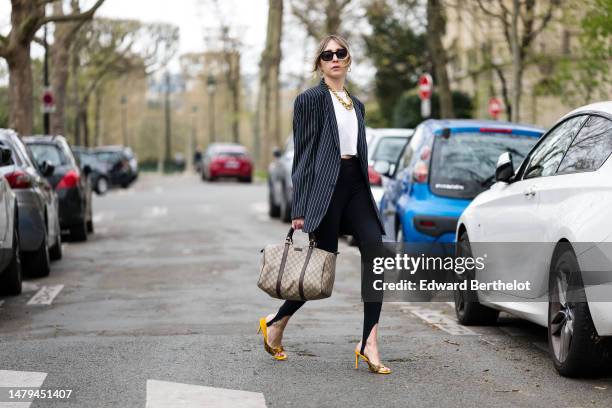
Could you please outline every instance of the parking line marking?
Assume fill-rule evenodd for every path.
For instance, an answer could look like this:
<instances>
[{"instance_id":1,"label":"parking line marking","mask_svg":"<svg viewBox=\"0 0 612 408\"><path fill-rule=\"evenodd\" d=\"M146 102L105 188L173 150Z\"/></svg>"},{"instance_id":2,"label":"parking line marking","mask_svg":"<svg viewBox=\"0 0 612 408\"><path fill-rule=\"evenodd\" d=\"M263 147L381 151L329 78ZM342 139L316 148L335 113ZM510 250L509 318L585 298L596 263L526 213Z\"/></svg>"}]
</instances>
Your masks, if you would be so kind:
<instances>
[{"instance_id":1,"label":"parking line marking","mask_svg":"<svg viewBox=\"0 0 612 408\"><path fill-rule=\"evenodd\" d=\"M253 203L250 205L250 209L252 212L259 213L267 213L268 211L268 203L264 202L255 202L257 203Z\"/></svg>"},{"instance_id":2,"label":"parking line marking","mask_svg":"<svg viewBox=\"0 0 612 408\"><path fill-rule=\"evenodd\" d=\"M156 218L163 217L168 215L168 207L162 206L154 206L146 209L143 215L148 218Z\"/></svg>"},{"instance_id":3,"label":"parking line marking","mask_svg":"<svg viewBox=\"0 0 612 408\"><path fill-rule=\"evenodd\" d=\"M24 282L26 281L22 282L22 292L26 292L37 291L40 289L40 286L37 284L29 282Z\"/></svg>"},{"instance_id":4,"label":"parking line marking","mask_svg":"<svg viewBox=\"0 0 612 408\"><path fill-rule=\"evenodd\" d=\"M402 309L410 312L422 320L435 327L452 335L480 335L466 327L461 325L438 310L434 310L421 307L403 307Z\"/></svg>"},{"instance_id":5,"label":"parking line marking","mask_svg":"<svg viewBox=\"0 0 612 408\"><path fill-rule=\"evenodd\" d=\"M60 285L47 286L43 286L27 303L27 305L50 305L54 299L59 293L63 289L64 285L60 283Z\"/></svg>"},{"instance_id":6,"label":"parking line marking","mask_svg":"<svg viewBox=\"0 0 612 408\"><path fill-rule=\"evenodd\" d=\"M263 393L195 385L148 379L146 383L146 408L163 408L167 407L180 408L213 408L222 407L245 408L266 408L265 399Z\"/></svg>"}]
</instances>

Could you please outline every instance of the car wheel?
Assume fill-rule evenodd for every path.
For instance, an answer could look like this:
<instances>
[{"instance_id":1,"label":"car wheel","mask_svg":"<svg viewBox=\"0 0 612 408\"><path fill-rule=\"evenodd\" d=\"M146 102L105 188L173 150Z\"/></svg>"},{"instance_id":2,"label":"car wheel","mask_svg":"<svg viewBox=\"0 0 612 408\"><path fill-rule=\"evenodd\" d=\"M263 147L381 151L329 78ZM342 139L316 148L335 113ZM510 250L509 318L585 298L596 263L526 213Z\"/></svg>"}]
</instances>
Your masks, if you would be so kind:
<instances>
[{"instance_id":1,"label":"car wheel","mask_svg":"<svg viewBox=\"0 0 612 408\"><path fill-rule=\"evenodd\" d=\"M281 221L287 223L291 222L291 209L287 200L285 187L283 186L281 193L280 215Z\"/></svg>"},{"instance_id":2,"label":"car wheel","mask_svg":"<svg viewBox=\"0 0 612 408\"><path fill-rule=\"evenodd\" d=\"M70 227L70 236L71 240L76 241L86 241L87 239L87 224L85 220L83 220L83 221L77 224Z\"/></svg>"},{"instance_id":3,"label":"car wheel","mask_svg":"<svg viewBox=\"0 0 612 408\"><path fill-rule=\"evenodd\" d=\"M98 195L104 195L108 190L108 181L106 177L99 177L96 183L95 190Z\"/></svg>"},{"instance_id":4,"label":"car wheel","mask_svg":"<svg viewBox=\"0 0 612 408\"><path fill-rule=\"evenodd\" d=\"M274 202L273 195L272 186L270 182L268 182L268 201L269 209L268 213L271 218L277 218L280 216L281 210L280 205L276 205Z\"/></svg>"},{"instance_id":5,"label":"car wheel","mask_svg":"<svg viewBox=\"0 0 612 408\"><path fill-rule=\"evenodd\" d=\"M18 229L18 221L16 220L14 225L13 234L12 257L11 261L5 270L0 276L0 293L3 295L7 295L14 296L19 295L22 291L22 271L19 236Z\"/></svg>"},{"instance_id":6,"label":"car wheel","mask_svg":"<svg viewBox=\"0 0 612 408\"><path fill-rule=\"evenodd\" d=\"M47 238L45 234L43 238L41 245L37 251L24 253L23 261L24 259L25 275L32 277L45 277L49 275L50 271L50 258L49 249L47 245Z\"/></svg>"},{"instance_id":7,"label":"car wheel","mask_svg":"<svg viewBox=\"0 0 612 408\"><path fill-rule=\"evenodd\" d=\"M49 255L51 260L59 260L63 257L62 247L61 234L58 229L58 232L55 244L51 247L49 251Z\"/></svg>"},{"instance_id":8,"label":"car wheel","mask_svg":"<svg viewBox=\"0 0 612 408\"><path fill-rule=\"evenodd\" d=\"M459 323L463 325L488 325L495 324L499 315L499 311L483 305L479 302L477 292L473 290L455 290L454 295L455 311ZM471 247L467 233L463 231L457 243L457 257L472 257ZM468 281L468 285L471 280L475 279L474 270L466 270L463 275L462 278Z\"/></svg>"},{"instance_id":9,"label":"car wheel","mask_svg":"<svg viewBox=\"0 0 612 408\"><path fill-rule=\"evenodd\" d=\"M611 358L610 339L599 337L592 321L586 297L579 267L576 257L569 243L557 250L549 278L548 338L549 349L555 367L559 374L569 377L579 377L603 375L608 369Z\"/></svg>"}]
</instances>

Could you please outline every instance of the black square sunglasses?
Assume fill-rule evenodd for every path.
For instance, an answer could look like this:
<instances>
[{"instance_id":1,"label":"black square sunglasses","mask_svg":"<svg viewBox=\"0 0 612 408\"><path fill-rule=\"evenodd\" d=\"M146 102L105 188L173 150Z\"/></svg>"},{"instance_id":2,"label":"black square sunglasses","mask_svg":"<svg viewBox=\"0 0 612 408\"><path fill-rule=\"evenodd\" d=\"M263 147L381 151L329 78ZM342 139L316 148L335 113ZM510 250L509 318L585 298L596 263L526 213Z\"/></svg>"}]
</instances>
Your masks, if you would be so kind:
<instances>
[{"instance_id":1,"label":"black square sunglasses","mask_svg":"<svg viewBox=\"0 0 612 408\"><path fill-rule=\"evenodd\" d=\"M320 58L324 61L328 62L332 60L333 58L334 53L340 61L344 59L348 56L348 52L346 48L341 48L335 51L328 50L324 51L320 54Z\"/></svg>"}]
</instances>

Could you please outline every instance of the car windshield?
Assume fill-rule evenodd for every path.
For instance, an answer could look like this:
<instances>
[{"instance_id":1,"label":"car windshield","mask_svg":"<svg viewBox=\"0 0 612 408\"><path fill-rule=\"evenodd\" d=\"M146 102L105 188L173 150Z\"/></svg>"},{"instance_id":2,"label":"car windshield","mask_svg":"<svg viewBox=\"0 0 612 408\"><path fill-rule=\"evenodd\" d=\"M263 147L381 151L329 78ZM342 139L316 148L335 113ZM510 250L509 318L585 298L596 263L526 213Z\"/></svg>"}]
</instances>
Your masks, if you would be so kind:
<instances>
[{"instance_id":1,"label":"car windshield","mask_svg":"<svg viewBox=\"0 0 612 408\"><path fill-rule=\"evenodd\" d=\"M113 152L104 151L100 152L96 152L95 154L98 159L104 162L109 163L113 163L118 161L121 160L121 154L118 152Z\"/></svg>"},{"instance_id":2,"label":"car windshield","mask_svg":"<svg viewBox=\"0 0 612 408\"><path fill-rule=\"evenodd\" d=\"M217 150L219 151L215 151L214 155L216 156L235 157L246 157L247 155L248 154L244 151L230 150Z\"/></svg>"},{"instance_id":3,"label":"car windshield","mask_svg":"<svg viewBox=\"0 0 612 408\"><path fill-rule=\"evenodd\" d=\"M402 153L404 145L408 142L409 139L404 137L395 137L391 136L389 137L382 137L376 146L375 150L372 155L371 160L375 162L378 161L385 161L391 164L396 163Z\"/></svg>"},{"instance_id":4,"label":"car windshield","mask_svg":"<svg viewBox=\"0 0 612 408\"><path fill-rule=\"evenodd\" d=\"M38 144L29 144L28 146L33 155L36 162L40 164L46 161L56 167L63 165L68 164L68 160L60 148L52 144L44 143Z\"/></svg>"},{"instance_id":5,"label":"car windshield","mask_svg":"<svg viewBox=\"0 0 612 408\"><path fill-rule=\"evenodd\" d=\"M447 197L471 199L494 184L496 163L500 154L504 152L511 152L514 164L521 163L538 139L537 137L519 136L506 133L466 133L454 133L447 137L439 136L435 137L430 173L430 188L434 194Z\"/></svg>"}]
</instances>

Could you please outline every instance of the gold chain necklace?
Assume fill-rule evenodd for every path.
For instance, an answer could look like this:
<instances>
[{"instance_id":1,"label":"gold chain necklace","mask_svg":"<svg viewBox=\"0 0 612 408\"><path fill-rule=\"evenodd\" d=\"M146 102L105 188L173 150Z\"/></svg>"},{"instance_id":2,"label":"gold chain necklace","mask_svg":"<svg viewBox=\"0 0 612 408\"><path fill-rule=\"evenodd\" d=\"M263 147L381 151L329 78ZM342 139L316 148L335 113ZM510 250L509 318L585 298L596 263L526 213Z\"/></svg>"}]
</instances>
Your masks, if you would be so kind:
<instances>
[{"instance_id":1,"label":"gold chain necklace","mask_svg":"<svg viewBox=\"0 0 612 408\"><path fill-rule=\"evenodd\" d=\"M325 84L327 87L333 94L335 96L345 109L349 110L349 111L353 109L353 103L352 99L349 94L347 89L344 86L343 88L349 98L349 102L347 102L338 95L335 90L333 90L326 82Z\"/></svg>"}]
</instances>

